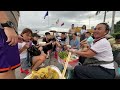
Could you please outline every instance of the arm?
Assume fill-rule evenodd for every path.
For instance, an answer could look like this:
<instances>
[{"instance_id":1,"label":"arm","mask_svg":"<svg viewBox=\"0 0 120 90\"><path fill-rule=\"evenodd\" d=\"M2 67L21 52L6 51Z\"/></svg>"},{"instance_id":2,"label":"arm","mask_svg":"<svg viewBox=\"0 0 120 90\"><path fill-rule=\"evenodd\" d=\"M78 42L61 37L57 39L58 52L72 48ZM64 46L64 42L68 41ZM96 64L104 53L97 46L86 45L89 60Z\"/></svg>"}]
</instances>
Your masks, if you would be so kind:
<instances>
[{"instance_id":1,"label":"arm","mask_svg":"<svg viewBox=\"0 0 120 90\"><path fill-rule=\"evenodd\" d=\"M100 54L106 52L107 51L111 51L107 48L111 48L110 47L107 41L99 40L101 41L96 42L95 44L90 47L91 48L86 51L87 52L83 52L72 50L72 52L73 52L81 56L88 57L92 57L96 55L96 54ZM74 52L74 51L75 51L76 52Z\"/></svg>"},{"instance_id":2,"label":"arm","mask_svg":"<svg viewBox=\"0 0 120 90\"><path fill-rule=\"evenodd\" d=\"M50 42L45 44L44 46L46 46L53 43L52 42L51 40Z\"/></svg>"},{"instance_id":3,"label":"arm","mask_svg":"<svg viewBox=\"0 0 120 90\"><path fill-rule=\"evenodd\" d=\"M89 49L86 51L81 52L79 51L70 51L72 52L79 55L79 56L88 57L88 58L92 57L96 55L96 53Z\"/></svg>"},{"instance_id":4,"label":"arm","mask_svg":"<svg viewBox=\"0 0 120 90\"><path fill-rule=\"evenodd\" d=\"M7 37L7 41L5 42L9 42L9 45L13 46L17 44L18 42L18 36L15 31L14 28L6 27L4 27L4 31ZM8 17L6 11L0 11L0 23L7 23L5 22L10 21L10 17Z\"/></svg>"},{"instance_id":5,"label":"arm","mask_svg":"<svg viewBox=\"0 0 120 90\"><path fill-rule=\"evenodd\" d=\"M19 52L20 54L28 48L22 47L23 48L19 49Z\"/></svg>"},{"instance_id":6,"label":"arm","mask_svg":"<svg viewBox=\"0 0 120 90\"><path fill-rule=\"evenodd\" d=\"M86 41L86 39L85 39L80 42L81 43L87 42Z\"/></svg>"},{"instance_id":7,"label":"arm","mask_svg":"<svg viewBox=\"0 0 120 90\"><path fill-rule=\"evenodd\" d=\"M29 48L29 44L27 42L23 47L19 49L19 52L20 54L24 51Z\"/></svg>"},{"instance_id":8,"label":"arm","mask_svg":"<svg viewBox=\"0 0 120 90\"><path fill-rule=\"evenodd\" d=\"M7 15L5 11L0 11L0 23L4 23L9 20L9 16L8 18Z\"/></svg>"},{"instance_id":9,"label":"arm","mask_svg":"<svg viewBox=\"0 0 120 90\"><path fill-rule=\"evenodd\" d=\"M56 40L56 45L61 48L61 46L59 42L57 41Z\"/></svg>"}]
</instances>

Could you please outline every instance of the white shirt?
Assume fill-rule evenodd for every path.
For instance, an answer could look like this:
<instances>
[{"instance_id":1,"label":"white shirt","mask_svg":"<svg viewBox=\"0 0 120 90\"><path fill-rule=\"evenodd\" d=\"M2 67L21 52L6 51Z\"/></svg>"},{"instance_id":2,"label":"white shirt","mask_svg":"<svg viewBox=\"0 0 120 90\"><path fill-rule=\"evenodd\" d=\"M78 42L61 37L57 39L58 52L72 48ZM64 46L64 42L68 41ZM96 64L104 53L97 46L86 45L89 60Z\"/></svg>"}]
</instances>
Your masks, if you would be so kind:
<instances>
[{"instance_id":1,"label":"white shirt","mask_svg":"<svg viewBox=\"0 0 120 90\"><path fill-rule=\"evenodd\" d=\"M87 32L87 30L83 29L80 31L80 34L83 34Z\"/></svg>"},{"instance_id":2,"label":"white shirt","mask_svg":"<svg viewBox=\"0 0 120 90\"><path fill-rule=\"evenodd\" d=\"M27 57L27 50L23 51L20 55L20 59L28 58ZM25 42L21 42L23 43L18 43L18 49L20 49L27 43Z\"/></svg>"},{"instance_id":3,"label":"white shirt","mask_svg":"<svg viewBox=\"0 0 120 90\"><path fill-rule=\"evenodd\" d=\"M100 61L113 61L113 57L111 45L110 44L106 38L104 38L98 41L94 44L91 45L91 49L97 53L94 57ZM114 63L109 63L111 64L102 64L99 66L105 67L103 68L114 69Z\"/></svg>"}]
</instances>

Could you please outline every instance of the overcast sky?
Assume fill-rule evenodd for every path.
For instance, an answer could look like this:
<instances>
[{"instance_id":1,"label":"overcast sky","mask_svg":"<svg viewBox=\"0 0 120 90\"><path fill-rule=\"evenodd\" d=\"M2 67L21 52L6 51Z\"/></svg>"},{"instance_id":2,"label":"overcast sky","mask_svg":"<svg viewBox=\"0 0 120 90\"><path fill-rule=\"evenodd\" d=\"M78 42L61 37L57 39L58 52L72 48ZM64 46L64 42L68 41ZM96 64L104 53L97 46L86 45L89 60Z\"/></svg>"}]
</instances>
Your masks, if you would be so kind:
<instances>
[{"instance_id":1,"label":"overcast sky","mask_svg":"<svg viewBox=\"0 0 120 90\"><path fill-rule=\"evenodd\" d=\"M51 30L64 31L68 31L71 26L71 24L75 24L75 26L80 26L80 27L85 24L87 27L88 28L93 27L91 26L95 26L99 23L103 22L104 12L103 10L99 15L95 16L97 15L95 15L96 11L50 11L49 10L48 15L44 20L44 17L47 11L20 11L20 15L19 26L19 31L20 33L23 29L24 28L31 28L34 32L34 30L38 30L39 32L39 34L43 34L47 31ZM108 11L110 12L107 12L106 21L111 27L112 15L112 11ZM120 11L116 11L115 20L115 24L118 21L120 21ZM56 26L56 22L59 18L59 22ZM62 27L61 24L64 23L64 24ZM91 17L89 20L89 16Z\"/></svg>"}]
</instances>

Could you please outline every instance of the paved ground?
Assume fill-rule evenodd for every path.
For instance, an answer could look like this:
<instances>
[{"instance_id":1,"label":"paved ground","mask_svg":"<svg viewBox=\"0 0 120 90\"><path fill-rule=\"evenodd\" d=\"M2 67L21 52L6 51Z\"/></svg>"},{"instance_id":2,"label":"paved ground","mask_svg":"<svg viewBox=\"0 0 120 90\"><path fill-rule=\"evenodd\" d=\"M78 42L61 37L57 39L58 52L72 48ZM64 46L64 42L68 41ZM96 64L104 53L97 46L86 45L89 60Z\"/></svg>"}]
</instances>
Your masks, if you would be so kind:
<instances>
[{"instance_id":1,"label":"paved ground","mask_svg":"<svg viewBox=\"0 0 120 90\"><path fill-rule=\"evenodd\" d=\"M53 57L50 59L51 58L47 59L46 59L45 63L44 61L45 66L52 65L54 65L61 69L62 65L61 67L61 63L60 65L57 60ZM20 73L20 67L15 70L17 80L18 79L24 79L26 75L24 73ZM53 55L52 54L52 56L53 56Z\"/></svg>"}]
</instances>

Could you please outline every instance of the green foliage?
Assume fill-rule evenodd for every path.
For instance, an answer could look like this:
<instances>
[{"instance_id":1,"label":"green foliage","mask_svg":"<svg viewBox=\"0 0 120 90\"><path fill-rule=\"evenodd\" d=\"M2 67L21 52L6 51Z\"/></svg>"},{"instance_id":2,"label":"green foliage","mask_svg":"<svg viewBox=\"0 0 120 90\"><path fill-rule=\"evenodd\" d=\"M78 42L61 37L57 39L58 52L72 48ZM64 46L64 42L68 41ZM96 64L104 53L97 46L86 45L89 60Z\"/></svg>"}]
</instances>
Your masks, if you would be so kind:
<instances>
[{"instance_id":1,"label":"green foliage","mask_svg":"<svg viewBox=\"0 0 120 90\"><path fill-rule=\"evenodd\" d=\"M119 34L120 36L120 32L115 33L111 34L115 39L115 36Z\"/></svg>"},{"instance_id":2,"label":"green foliage","mask_svg":"<svg viewBox=\"0 0 120 90\"><path fill-rule=\"evenodd\" d=\"M120 33L120 21L118 21L114 26L114 32L116 33Z\"/></svg>"},{"instance_id":3,"label":"green foliage","mask_svg":"<svg viewBox=\"0 0 120 90\"><path fill-rule=\"evenodd\" d=\"M114 37L119 34L120 34L120 21L118 21L114 26L114 32L116 33L110 34Z\"/></svg>"}]
</instances>

